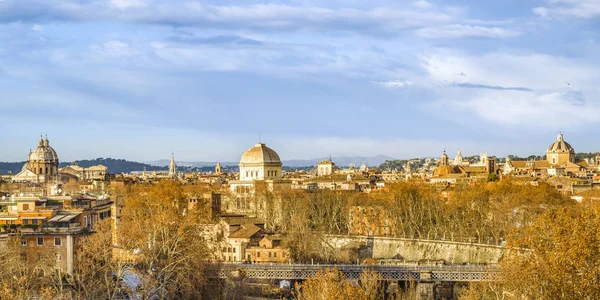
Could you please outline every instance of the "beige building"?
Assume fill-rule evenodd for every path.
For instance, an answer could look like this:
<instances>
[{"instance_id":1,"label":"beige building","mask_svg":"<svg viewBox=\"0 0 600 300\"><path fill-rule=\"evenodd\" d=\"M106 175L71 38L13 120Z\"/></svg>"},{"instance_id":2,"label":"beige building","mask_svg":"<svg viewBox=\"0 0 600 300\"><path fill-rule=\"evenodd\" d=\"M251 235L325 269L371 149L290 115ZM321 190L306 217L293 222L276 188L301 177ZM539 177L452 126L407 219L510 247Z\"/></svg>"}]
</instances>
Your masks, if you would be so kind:
<instances>
[{"instance_id":1,"label":"beige building","mask_svg":"<svg viewBox=\"0 0 600 300\"><path fill-rule=\"evenodd\" d=\"M575 163L575 151L573 147L568 143L564 140L562 132L560 132L557 137L557 140L548 147L546 154L546 159L551 165L555 165L565 163Z\"/></svg>"},{"instance_id":2,"label":"beige building","mask_svg":"<svg viewBox=\"0 0 600 300\"><path fill-rule=\"evenodd\" d=\"M106 166L100 165L93 166L86 168L80 166L76 164L73 164L64 168L60 169L60 176L63 180L72 179L77 181L88 180L105 180L108 174L108 169Z\"/></svg>"},{"instance_id":3,"label":"beige building","mask_svg":"<svg viewBox=\"0 0 600 300\"><path fill-rule=\"evenodd\" d=\"M259 143L249 149L243 154L239 164L240 172L240 181L269 180L276 180L282 178L282 163L277 153L272 149L268 147L263 143Z\"/></svg>"},{"instance_id":4,"label":"beige building","mask_svg":"<svg viewBox=\"0 0 600 300\"><path fill-rule=\"evenodd\" d=\"M12 180L18 182L27 182L42 183L58 179L58 173L59 159L55 150L50 145L47 136L44 140L41 136L37 148L29 153L28 160L23 167L21 172L12 177Z\"/></svg>"},{"instance_id":5,"label":"beige building","mask_svg":"<svg viewBox=\"0 0 600 300\"><path fill-rule=\"evenodd\" d=\"M317 176L327 176L332 175L335 170L335 163L334 163L330 160L324 160L320 162L319 162L317 166Z\"/></svg>"},{"instance_id":6,"label":"beige building","mask_svg":"<svg viewBox=\"0 0 600 300\"><path fill-rule=\"evenodd\" d=\"M239 167L240 169L239 180L233 180L229 182L231 193L230 197L224 199L226 211L230 212L246 214L252 216L261 216L261 212L265 210L264 194L261 188L271 191L275 188L290 184L282 179L282 163L277 153L263 143L259 143L244 152L240 160Z\"/></svg>"},{"instance_id":7,"label":"beige building","mask_svg":"<svg viewBox=\"0 0 600 300\"><path fill-rule=\"evenodd\" d=\"M280 236L274 235L270 236L266 235L259 241L258 245L249 246L246 250L246 260L250 262L257 263L284 263L289 261L289 254L288 250L282 247L282 241Z\"/></svg>"}]
</instances>

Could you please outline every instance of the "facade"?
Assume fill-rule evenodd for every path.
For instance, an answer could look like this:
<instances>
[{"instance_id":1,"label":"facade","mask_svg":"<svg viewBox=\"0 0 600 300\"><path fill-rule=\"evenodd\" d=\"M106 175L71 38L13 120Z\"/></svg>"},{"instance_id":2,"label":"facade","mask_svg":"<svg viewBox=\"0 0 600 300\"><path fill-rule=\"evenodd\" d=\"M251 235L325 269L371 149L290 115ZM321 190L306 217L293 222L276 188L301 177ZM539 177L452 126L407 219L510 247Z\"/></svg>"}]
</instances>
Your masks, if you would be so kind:
<instances>
[{"instance_id":1,"label":"facade","mask_svg":"<svg viewBox=\"0 0 600 300\"><path fill-rule=\"evenodd\" d=\"M259 219L241 216L237 217L223 217L219 223L218 235L222 237L220 246L221 260L227 262L241 262L247 260L246 249L252 245L257 245L264 233L265 223Z\"/></svg>"},{"instance_id":2,"label":"facade","mask_svg":"<svg viewBox=\"0 0 600 300\"><path fill-rule=\"evenodd\" d=\"M231 193L224 201L225 210L228 212L239 213L248 215L261 217L266 206L264 192L268 190L270 191L285 186L290 186L288 181L283 180L282 167L282 163L277 153L263 143L258 143L243 153L239 165L240 171L239 176L239 180L233 180L229 181L229 186ZM280 205L276 202L275 205Z\"/></svg>"},{"instance_id":3,"label":"facade","mask_svg":"<svg viewBox=\"0 0 600 300\"><path fill-rule=\"evenodd\" d=\"M285 263L289 261L289 254L288 250L282 247L281 238L280 236L274 235L270 236L266 235L259 241L258 245L250 246L246 249L246 260L253 263Z\"/></svg>"},{"instance_id":4,"label":"facade","mask_svg":"<svg viewBox=\"0 0 600 300\"><path fill-rule=\"evenodd\" d=\"M317 166L317 176L328 176L332 174L335 170L335 163L334 163L330 160L324 160L320 162L319 162Z\"/></svg>"},{"instance_id":5,"label":"facade","mask_svg":"<svg viewBox=\"0 0 600 300\"><path fill-rule=\"evenodd\" d=\"M88 180L105 180L108 175L108 169L106 166L100 165L93 166L86 168L80 166L76 164L71 165L66 167L59 170L61 180L73 179L77 181Z\"/></svg>"},{"instance_id":6,"label":"facade","mask_svg":"<svg viewBox=\"0 0 600 300\"><path fill-rule=\"evenodd\" d=\"M75 195L73 196L11 196L0 201L0 227L3 232L10 236L20 237L23 254L32 263L43 257L52 259L56 262L55 268L69 274L73 273L75 248L79 239L90 232L99 220L111 217L111 209L112 201L107 199L102 200L85 195Z\"/></svg>"},{"instance_id":7,"label":"facade","mask_svg":"<svg viewBox=\"0 0 600 300\"><path fill-rule=\"evenodd\" d=\"M555 165L568 162L575 163L575 151L573 147L568 143L564 140L562 132L560 132L557 137L557 140L548 147L546 154L546 159L551 165Z\"/></svg>"},{"instance_id":8,"label":"facade","mask_svg":"<svg viewBox=\"0 0 600 300\"><path fill-rule=\"evenodd\" d=\"M18 182L27 182L42 183L57 179L59 172L58 165L59 167L59 159L57 153L50 145L47 136L44 140L41 136L37 148L29 153L28 160L23 167L21 172L14 176L13 176L12 180Z\"/></svg>"}]
</instances>

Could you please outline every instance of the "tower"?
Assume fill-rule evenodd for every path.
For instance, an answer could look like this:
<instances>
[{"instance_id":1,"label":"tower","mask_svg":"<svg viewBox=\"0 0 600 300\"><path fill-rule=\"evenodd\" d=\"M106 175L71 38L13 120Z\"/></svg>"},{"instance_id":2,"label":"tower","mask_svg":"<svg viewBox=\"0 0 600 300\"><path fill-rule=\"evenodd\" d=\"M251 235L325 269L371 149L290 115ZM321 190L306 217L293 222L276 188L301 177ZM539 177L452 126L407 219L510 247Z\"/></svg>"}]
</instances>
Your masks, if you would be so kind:
<instances>
[{"instance_id":1,"label":"tower","mask_svg":"<svg viewBox=\"0 0 600 300\"><path fill-rule=\"evenodd\" d=\"M218 161L215 167L215 173L217 174L221 174L222 172L222 168L219 162Z\"/></svg>"},{"instance_id":2,"label":"tower","mask_svg":"<svg viewBox=\"0 0 600 300\"><path fill-rule=\"evenodd\" d=\"M172 153L172 156L171 161L169 167L169 178L174 179L177 177L176 168L177 168L174 157L174 153Z\"/></svg>"}]
</instances>

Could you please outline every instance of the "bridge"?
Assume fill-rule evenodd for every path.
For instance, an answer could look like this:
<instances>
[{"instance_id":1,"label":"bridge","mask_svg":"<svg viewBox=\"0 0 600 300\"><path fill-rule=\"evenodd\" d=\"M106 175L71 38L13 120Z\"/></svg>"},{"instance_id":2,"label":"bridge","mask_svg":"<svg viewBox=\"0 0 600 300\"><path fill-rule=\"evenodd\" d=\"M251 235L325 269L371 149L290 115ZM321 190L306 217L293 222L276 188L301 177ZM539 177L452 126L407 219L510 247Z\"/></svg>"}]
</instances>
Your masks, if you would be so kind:
<instances>
[{"instance_id":1,"label":"bridge","mask_svg":"<svg viewBox=\"0 0 600 300\"><path fill-rule=\"evenodd\" d=\"M463 282L486 281L493 281L498 271L497 267L493 266L473 265L466 265L410 266L384 265L375 265L371 266L363 265L331 264L224 264L220 266L218 277L223 278L232 276L246 278L280 280L304 280L315 275L319 270L335 268L345 275L346 279L359 279L361 273L365 270L372 270L376 272L380 275L380 279L386 281L412 281L419 282L423 281L440 282Z\"/></svg>"}]
</instances>

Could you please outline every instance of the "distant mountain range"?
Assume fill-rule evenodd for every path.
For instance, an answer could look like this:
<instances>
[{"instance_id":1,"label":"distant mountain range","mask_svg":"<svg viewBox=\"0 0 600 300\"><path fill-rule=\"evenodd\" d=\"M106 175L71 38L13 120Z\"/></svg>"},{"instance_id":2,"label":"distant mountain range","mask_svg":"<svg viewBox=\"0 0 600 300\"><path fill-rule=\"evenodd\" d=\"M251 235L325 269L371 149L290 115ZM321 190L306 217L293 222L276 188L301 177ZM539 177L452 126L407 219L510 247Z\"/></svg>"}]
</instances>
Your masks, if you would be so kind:
<instances>
[{"instance_id":1,"label":"distant mountain range","mask_svg":"<svg viewBox=\"0 0 600 300\"><path fill-rule=\"evenodd\" d=\"M110 174L129 173L135 171L142 171L145 169L150 172L153 171L167 171L170 160L161 160L142 162L129 161L124 159L102 158L88 160L73 161L82 167L88 167L101 164L107 167ZM331 160L339 167L346 167L350 165L360 166L363 162L370 166L378 166L387 160L395 160L391 157L382 155L370 157L355 156L353 157L332 157ZM184 171L212 171L217 162L200 162L176 161L179 170ZM285 169L291 170L296 168L309 169L310 166L315 166L321 161L330 158L313 158L315 159L297 160L288 160L282 162ZM0 162L0 174L7 174L9 173L16 174L20 172L25 162ZM238 162L220 162L225 171L236 171ZM74 162L60 162L60 167L66 167Z\"/></svg>"},{"instance_id":2,"label":"distant mountain range","mask_svg":"<svg viewBox=\"0 0 600 300\"><path fill-rule=\"evenodd\" d=\"M130 161L123 159L101 158L90 160L83 160L75 161L78 165L85 168L101 164L107 167L109 172L114 174L123 173L128 173L134 171L141 171L145 168L149 171L164 171L168 170L168 166L159 166L153 165ZM9 173L16 174L20 172L25 162L0 162L0 174L7 174ZM61 162L58 167L66 167L74 162Z\"/></svg>"},{"instance_id":3,"label":"distant mountain range","mask_svg":"<svg viewBox=\"0 0 600 300\"><path fill-rule=\"evenodd\" d=\"M348 157L344 156L340 157L332 157L331 159L338 167L345 167L351 165L351 164L359 167L363 162L370 166L378 166L387 160L394 160L394 158L383 155L376 155L378 156L366 157L358 156ZM287 167L299 167L316 166L321 161L330 158L328 157L322 157L322 158L287 160L282 161L283 165ZM175 161L179 166L194 167L198 168L215 166L217 162L203 162L181 161ZM143 162L147 164L159 166L168 166L171 160L163 159L161 160L149 161ZM237 166L239 162L219 162L223 166Z\"/></svg>"}]
</instances>

